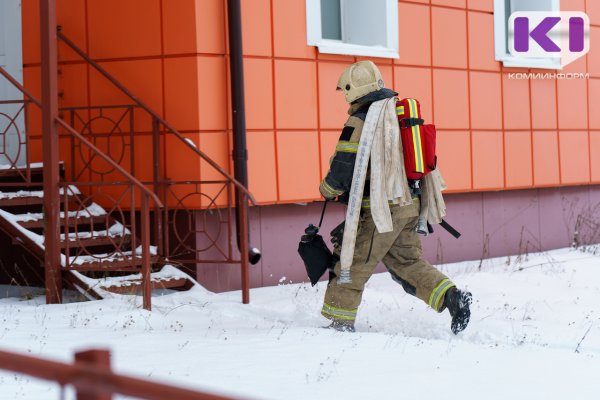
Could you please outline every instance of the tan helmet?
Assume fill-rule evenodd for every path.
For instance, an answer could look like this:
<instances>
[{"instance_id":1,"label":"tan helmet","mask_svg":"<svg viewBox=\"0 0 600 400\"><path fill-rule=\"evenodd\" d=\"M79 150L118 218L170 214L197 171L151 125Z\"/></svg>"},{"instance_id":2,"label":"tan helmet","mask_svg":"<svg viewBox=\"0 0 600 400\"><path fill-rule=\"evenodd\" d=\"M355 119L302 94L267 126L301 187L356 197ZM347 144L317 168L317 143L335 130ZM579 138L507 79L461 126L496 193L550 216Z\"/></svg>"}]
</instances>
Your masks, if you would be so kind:
<instances>
[{"instance_id":1,"label":"tan helmet","mask_svg":"<svg viewBox=\"0 0 600 400\"><path fill-rule=\"evenodd\" d=\"M349 66L341 75L338 81L337 90L343 90L346 100L349 104L369 93L382 89L384 85L380 71L372 61L368 60L357 62Z\"/></svg>"}]
</instances>

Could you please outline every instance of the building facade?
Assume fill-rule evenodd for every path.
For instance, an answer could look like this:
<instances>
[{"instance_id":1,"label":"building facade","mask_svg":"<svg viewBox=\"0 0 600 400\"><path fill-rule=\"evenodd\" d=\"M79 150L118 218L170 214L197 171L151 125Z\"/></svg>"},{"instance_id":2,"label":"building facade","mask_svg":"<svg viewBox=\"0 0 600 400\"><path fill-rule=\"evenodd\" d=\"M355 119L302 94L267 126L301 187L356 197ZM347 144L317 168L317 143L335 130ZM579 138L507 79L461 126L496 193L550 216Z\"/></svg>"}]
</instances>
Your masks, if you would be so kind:
<instances>
[{"instance_id":1,"label":"building facade","mask_svg":"<svg viewBox=\"0 0 600 400\"><path fill-rule=\"evenodd\" d=\"M249 187L259 204L250 211L251 244L261 249L264 258L250 270L253 287L306 279L296 246L307 223L317 223L321 206L318 188L347 116L347 104L335 88L338 76L349 63L370 58L380 67L386 85L403 97L419 98L426 121L436 124L438 135L438 165L447 182L448 221L464 234L458 241L440 229L422 241L426 257L435 264L545 250L599 239L596 222L600 222L600 112L600 52L595 47L600 41L600 3L592 0L560 0L560 9L585 11L591 19L590 52L559 72L589 74L589 79L552 79L526 75L558 72L545 67L513 67L497 59L498 20L492 0L403 0L391 2L397 9L397 57L331 54L327 46L309 45L314 4L312 0L242 0L242 16L248 153ZM226 170L232 171L231 156L232 145L227 35L226 0L58 0L58 19L62 32ZM61 107L123 104L125 98L68 48L59 46L59 101ZM22 0L24 85L35 95L40 95L38 0ZM211 290L239 289L239 266L197 264L197 279ZM211 172L196 157L180 155L174 146L164 170L178 179L209 179ZM41 128L32 112L28 129L32 161L41 160ZM136 152L150 151L150 127L143 119L135 120ZM322 231L326 233L344 218L344 207L335 204L327 213ZM386 13L386 39L393 44L388 31L394 24ZM140 177L151 174L149 167L141 164L137 170ZM361 53L367 45L337 51ZM190 204L202 214L203 202ZM373 26L381 21L368 19Z\"/></svg>"}]
</instances>

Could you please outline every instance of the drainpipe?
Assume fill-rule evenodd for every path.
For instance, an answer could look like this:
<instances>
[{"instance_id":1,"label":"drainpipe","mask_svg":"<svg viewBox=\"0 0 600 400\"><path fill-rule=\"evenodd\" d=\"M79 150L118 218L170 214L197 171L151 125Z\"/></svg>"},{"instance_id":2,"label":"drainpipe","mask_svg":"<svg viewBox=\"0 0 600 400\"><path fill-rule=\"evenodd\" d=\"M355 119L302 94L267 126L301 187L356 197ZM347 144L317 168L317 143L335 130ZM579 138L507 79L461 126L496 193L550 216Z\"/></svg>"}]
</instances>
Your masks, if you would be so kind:
<instances>
[{"instance_id":1,"label":"drainpipe","mask_svg":"<svg viewBox=\"0 0 600 400\"><path fill-rule=\"evenodd\" d=\"M228 0L228 17L231 85L232 107L233 135L234 144L233 149L234 177L247 188L248 186L247 157L244 86L241 19L241 11L240 0ZM236 236L238 248L241 251L240 242L240 228L241 226L240 207L247 207L247 198L245 204L241 204L240 199L242 198L236 190ZM260 250L252 246L248 246L248 252L249 262L254 265L260 260L261 256ZM249 236L246 240L250 241Z\"/></svg>"}]
</instances>

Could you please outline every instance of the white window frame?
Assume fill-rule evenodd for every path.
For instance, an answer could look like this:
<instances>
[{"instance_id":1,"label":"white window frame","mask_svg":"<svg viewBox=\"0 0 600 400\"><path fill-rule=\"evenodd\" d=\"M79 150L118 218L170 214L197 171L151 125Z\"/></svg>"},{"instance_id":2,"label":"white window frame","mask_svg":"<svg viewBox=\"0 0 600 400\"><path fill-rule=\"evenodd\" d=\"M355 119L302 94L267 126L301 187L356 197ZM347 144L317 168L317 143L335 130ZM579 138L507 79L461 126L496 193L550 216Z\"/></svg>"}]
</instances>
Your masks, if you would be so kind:
<instances>
[{"instance_id":1,"label":"white window frame","mask_svg":"<svg viewBox=\"0 0 600 400\"><path fill-rule=\"evenodd\" d=\"M560 57L548 58L529 58L515 57L510 54L507 49L507 34L508 28L506 25L508 19L506 13L505 0L494 0L494 16L495 50L495 59L502 62L505 67L551 69L562 69ZM547 11L560 11L560 0L552 0L552 10Z\"/></svg>"},{"instance_id":2,"label":"white window frame","mask_svg":"<svg viewBox=\"0 0 600 400\"><path fill-rule=\"evenodd\" d=\"M340 40L325 39L322 37L321 20L321 9L320 0L306 0L307 32L307 44L318 47L319 52L323 53L332 54L378 57L379 58L390 58L399 59L398 5L397 0L385 0L386 8L386 19L387 47L381 46L369 46L346 43ZM343 9L343 0L341 3Z\"/></svg>"}]
</instances>

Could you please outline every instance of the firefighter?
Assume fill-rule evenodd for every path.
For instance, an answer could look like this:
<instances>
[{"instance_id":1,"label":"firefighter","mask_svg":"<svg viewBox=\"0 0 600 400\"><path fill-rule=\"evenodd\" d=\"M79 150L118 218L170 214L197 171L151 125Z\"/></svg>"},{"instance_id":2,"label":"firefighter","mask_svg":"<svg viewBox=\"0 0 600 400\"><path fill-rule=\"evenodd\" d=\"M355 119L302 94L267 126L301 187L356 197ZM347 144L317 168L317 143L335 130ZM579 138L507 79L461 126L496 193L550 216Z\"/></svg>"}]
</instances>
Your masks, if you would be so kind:
<instances>
[{"instance_id":1,"label":"firefighter","mask_svg":"<svg viewBox=\"0 0 600 400\"><path fill-rule=\"evenodd\" d=\"M454 335L465 329L470 317L471 293L459 290L451 280L423 259L419 234L415 230L419 214L419 196L412 196L412 204L402 206L393 204L389 205L394 231L383 233L378 232L370 211L369 192L369 174L367 174L350 273L351 283L338 283L341 267L339 260L331 273L321 314L333 322L328 327L341 331L353 332L355 320L365 284L379 262L383 262L393 279L400 284L406 292L421 299L438 312L448 309L452 317L451 328ZM360 61L349 66L338 79L337 90L342 91L350 107L348 112L350 116L345 124L333 155L330 160L330 170L320 185L320 193L328 200L336 199L341 202L347 204L352 181L356 156L363 127L370 105L375 101L396 97L397 93L385 87L380 72L372 61ZM332 232L334 245L334 254L339 257L343 245L341 235Z\"/></svg>"}]
</instances>

